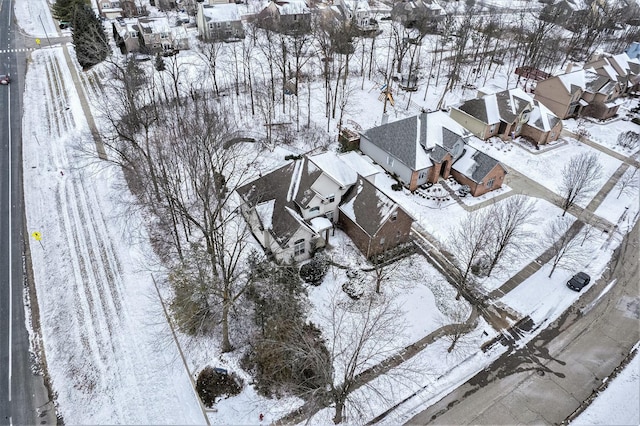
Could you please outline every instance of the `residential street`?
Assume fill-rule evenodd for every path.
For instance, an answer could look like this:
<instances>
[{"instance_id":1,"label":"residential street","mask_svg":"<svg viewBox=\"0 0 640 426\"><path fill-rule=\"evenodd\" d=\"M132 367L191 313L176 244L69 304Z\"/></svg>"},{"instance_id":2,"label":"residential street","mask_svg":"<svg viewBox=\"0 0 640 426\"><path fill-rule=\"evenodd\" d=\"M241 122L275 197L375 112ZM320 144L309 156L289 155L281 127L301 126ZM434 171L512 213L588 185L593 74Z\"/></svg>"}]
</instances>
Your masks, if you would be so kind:
<instances>
[{"instance_id":1,"label":"residential street","mask_svg":"<svg viewBox=\"0 0 640 426\"><path fill-rule=\"evenodd\" d=\"M639 228L638 223L624 240L610 264L609 271L579 299L579 305L564 314L547 329L523 348L504 355L488 369L481 372L437 403L410 420L408 424L523 424L540 423L559 424L580 407L582 403L623 360L640 337L638 326L640 315L638 260ZM606 286L614 279L618 280L606 294L602 294Z\"/></svg>"}]
</instances>

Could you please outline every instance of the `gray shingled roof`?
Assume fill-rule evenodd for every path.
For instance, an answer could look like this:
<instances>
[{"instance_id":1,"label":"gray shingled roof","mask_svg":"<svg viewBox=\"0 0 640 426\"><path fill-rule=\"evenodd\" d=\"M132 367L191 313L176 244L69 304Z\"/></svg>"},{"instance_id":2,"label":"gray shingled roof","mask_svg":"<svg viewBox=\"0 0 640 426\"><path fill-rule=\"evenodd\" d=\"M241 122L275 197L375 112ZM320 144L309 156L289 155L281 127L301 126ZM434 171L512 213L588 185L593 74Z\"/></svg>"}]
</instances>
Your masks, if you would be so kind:
<instances>
[{"instance_id":1,"label":"gray shingled roof","mask_svg":"<svg viewBox=\"0 0 640 426\"><path fill-rule=\"evenodd\" d=\"M418 144L415 143L417 135L417 116L413 116L405 119L389 123L366 130L362 135L373 144L390 154L412 169L416 169L416 159L417 155L416 151Z\"/></svg>"},{"instance_id":2,"label":"gray shingled roof","mask_svg":"<svg viewBox=\"0 0 640 426\"><path fill-rule=\"evenodd\" d=\"M315 193L311 189L312 184L315 182L322 173L321 169L314 165L311 165L306 156L303 160L303 168L300 176L299 187L296 198L296 202L303 208L307 208L308 204L313 198Z\"/></svg>"},{"instance_id":3,"label":"gray shingled roof","mask_svg":"<svg viewBox=\"0 0 640 426\"><path fill-rule=\"evenodd\" d=\"M357 224L370 236L374 236L393 212L400 208L397 204L363 177L359 176L357 182L348 192L345 196L339 208L348 217Z\"/></svg>"},{"instance_id":4,"label":"gray shingled roof","mask_svg":"<svg viewBox=\"0 0 640 426\"><path fill-rule=\"evenodd\" d=\"M488 123L488 116L486 108L485 100L482 98L476 98L465 101L458 109L465 112L471 116L476 118L485 123L492 124L494 123Z\"/></svg>"},{"instance_id":5,"label":"gray shingled roof","mask_svg":"<svg viewBox=\"0 0 640 426\"><path fill-rule=\"evenodd\" d=\"M286 212L285 206L292 208L295 212L297 210L293 202L287 200L289 191L295 171L296 162L292 162L263 176L237 189L238 194L252 207L271 200L275 200L275 204L273 209L272 226L270 232L281 247L285 247L287 243L295 231L299 228L300 224L292 215Z\"/></svg>"},{"instance_id":6,"label":"gray shingled roof","mask_svg":"<svg viewBox=\"0 0 640 426\"><path fill-rule=\"evenodd\" d=\"M439 145L436 145L430 154L430 157L434 163L442 163L445 157L449 152L448 150L447 150L443 147Z\"/></svg>"},{"instance_id":7,"label":"gray shingled roof","mask_svg":"<svg viewBox=\"0 0 640 426\"><path fill-rule=\"evenodd\" d=\"M487 175L496 165L500 164L498 160L495 159L481 151L476 150L476 152L472 154L471 158L475 162L475 166L470 176L465 174L469 178L476 183L482 182ZM455 162L453 166L455 168Z\"/></svg>"}]
</instances>

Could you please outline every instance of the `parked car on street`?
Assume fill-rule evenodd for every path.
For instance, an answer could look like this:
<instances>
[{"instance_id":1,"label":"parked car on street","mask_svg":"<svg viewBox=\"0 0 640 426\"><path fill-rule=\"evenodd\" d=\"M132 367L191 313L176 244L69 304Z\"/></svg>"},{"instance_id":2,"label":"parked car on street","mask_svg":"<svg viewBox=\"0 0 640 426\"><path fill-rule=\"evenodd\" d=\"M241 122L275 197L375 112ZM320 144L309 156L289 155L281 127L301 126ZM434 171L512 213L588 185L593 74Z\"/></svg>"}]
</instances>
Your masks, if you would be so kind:
<instances>
[{"instance_id":1,"label":"parked car on street","mask_svg":"<svg viewBox=\"0 0 640 426\"><path fill-rule=\"evenodd\" d=\"M579 272L572 277L567 283L567 286L571 289L578 292L582 290L585 286L589 284L590 280L590 276L583 272Z\"/></svg>"},{"instance_id":2,"label":"parked car on street","mask_svg":"<svg viewBox=\"0 0 640 426\"><path fill-rule=\"evenodd\" d=\"M8 85L10 82L10 75L8 74L0 74L0 84L4 85Z\"/></svg>"}]
</instances>

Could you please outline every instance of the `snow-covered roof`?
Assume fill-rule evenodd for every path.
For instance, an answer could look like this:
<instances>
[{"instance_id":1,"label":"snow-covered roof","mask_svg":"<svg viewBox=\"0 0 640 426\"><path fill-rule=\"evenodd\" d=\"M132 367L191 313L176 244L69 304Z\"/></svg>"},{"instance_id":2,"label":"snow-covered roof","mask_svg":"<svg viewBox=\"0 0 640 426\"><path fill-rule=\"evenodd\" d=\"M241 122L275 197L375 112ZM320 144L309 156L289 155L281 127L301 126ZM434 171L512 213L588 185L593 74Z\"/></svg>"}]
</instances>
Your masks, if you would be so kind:
<instances>
[{"instance_id":1,"label":"snow-covered roof","mask_svg":"<svg viewBox=\"0 0 640 426\"><path fill-rule=\"evenodd\" d=\"M272 2L278 8L280 15L291 15L306 14L311 12L309 8L304 0L277 0Z\"/></svg>"},{"instance_id":2,"label":"snow-covered roof","mask_svg":"<svg viewBox=\"0 0 640 426\"><path fill-rule=\"evenodd\" d=\"M525 109L530 107L534 99L520 88L515 88L488 95L481 98L473 99L466 101L457 108L487 124L495 124L501 121L508 123L513 122Z\"/></svg>"},{"instance_id":3,"label":"snow-covered roof","mask_svg":"<svg viewBox=\"0 0 640 426\"><path fill-rule=\"evenodd\" d=\"M499 161L481 151L479 151L467 145L461 157L453 163L452 168L476 183L480 183L495 166L500 164Z\"/></svg>"},{"instance_id":4,"label":"snow-covered roof","mask_svg":"<svg viewBox=\"0 0 640 426\"><path fill-rule=\"evenodd\" d=\"M342 212L346 216L361 227L369 236L374 236L385 222L387 221L393 212L400 208L395 202L366 179L360 176L352 190L347 196L339 208Z\"/></svg>"},{"instance_id":5,"label":"snow-covered roof","mask_svg":"<svg viewBox=\"0 0 640 426\"><path fill-rule=\"evenodd\" d=\"M349 9L352 13L361 12L370 12L370 6L367 0L341 0L341 1L345 8Z\"/></svg>"},{"instance_id":6,"label":"snow-covered roof","mask_svg":"<svg viewBox=\"0 0 640 426\"><path fill-rule=\"evenodd\" d=\"M310 156L309 160L314 163L323 172L341 186L345 187L355 184L357 177L357 173L337 156L334 152L326 152L321 154Z\"/></svg>"},{"instance_id":7,"label":"snow-covered roof","mask_svg":"<svg viewBox=\"0 0 640 426\"><path fill-rule=\"evenodd\" d=\"M310 222L312 229L317 233L319 233L325 230L330 229L333 227L333 223L328 219L325 217L316 217L312 219L311 218Z\"/></svg>"},{"instance_id":8,"label":"snow-covered roof","mask_svg":"<svg viewBox=\"0 0 640 426\"><path fill-rule=\"evenodd\" d=\"M379 171L371 162L368 157L359 153L355 151L350 151L350 152L339 155L339 158L351 168L360 176L367 177L379 173Z\"/></svg>"},{"instance_id":9,"label":"snow-covered roof","mask_svg":"<svg viewBox=\"0 0 640 426\"><path fill-rule=\"evenodd\" d=\"M464 137L467 133L462 126L442 111L425 112L415 116L369 129L363 133L363 137L393 156L413 170L419 170L427 168L432 165L428 152L436 146L443 144L447 135L453 134L460 138Z\"/></svg>"},{"instance_id":10,"label":"snow-covered roof","mask_svg":"<svg viewBox=\"0 0 640 426\"><path fill-rule=\"evenodd\" d=\"M561 120L552 112L548 108L538 101L534 99L533 104L533 108L531 112L530 117L527 123L528 125L543 131L548 132L556 126Z\"/></svg>"},{"instance_id":11,"label":"snow-covered roof","mask_svg":"<svg viewBox=\"0 0 640 426\"><path fill-rule=\"evenodd\" d=\"M203 5L202 10L203 15L207 21L216 22L225 22L240 21L241 18L237 4L233 3L223 4Z\"/></svg>"}]
</instances>

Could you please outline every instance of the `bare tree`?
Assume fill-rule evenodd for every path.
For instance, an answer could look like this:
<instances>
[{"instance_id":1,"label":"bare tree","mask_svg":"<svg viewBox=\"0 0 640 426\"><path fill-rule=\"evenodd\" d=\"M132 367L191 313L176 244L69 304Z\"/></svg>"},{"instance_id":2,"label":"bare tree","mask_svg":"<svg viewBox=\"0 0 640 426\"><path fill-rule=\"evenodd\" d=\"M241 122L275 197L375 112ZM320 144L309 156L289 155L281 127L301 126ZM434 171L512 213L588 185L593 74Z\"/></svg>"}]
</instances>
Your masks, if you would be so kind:
<instances>
[{"instance_id":1,"label":"bare tree","mask_svg":"<svg viewBox=\"0 0 640 426\"><path fill-rule=\"evenodd\" d=\"M459 276L459 285L464 288L469 282L469 274L474 266L486 253L486 249L489 243L492 229L490 216L486 210L470 212L461 222L459 226L452 231L452 237L450 243L450 250L456 260ZM456 299L460 298L460 292L459 290Z\"/></svg>"},{"instance_id":2,"label":"bare tree","mask_svg":"<svg viewBox=\"0 0 640 426\"><path fill-rule=\"evenodd\" d=\"M599 188L600 179L602 175L602 167L599 161L599 156L595 153L582 153L572 157L564 167L561 174L561 182L559 187L559 191L562 198L561 203L564 216L569 208L578 203L586 199Z\"/></svg>"},{"instance_id":3,"label":"bare tree","mask_svg":"<svg viewBox=\"0 0 640 426\"><path fill-rule=\"evenodd\" d=\"M403 330L401 313L393 300L387 295L372 294L358 301L345 300L344 294L334 293L327 311L328 332L326 342L334 368L330 385L329 395L335 406L334 423L339 425L344 419L345 411L350 409L358 411L358 402L350 396L352 391L362 385L358 380L358 375L377 362L397 353L401 348L398 336L402 334ZM363 385L370 386L375 391L375 385L370 382Z\"/></svg>"},{"instance_id":4,"label":"bare tree","mask_svg":"<svg viewBox=\"0 0 640 426\"><path fill-rule=\"evenodd\" d=\"M639 178L637 175L638 168L633 168L632 172L627 171L619 180L617 184L619 191L617 197L618 200L623 193L631 194L635 193L640 185Z\"/></svg>"},{"instance_id":5,"label":"bare tree","mask_svg":"<svg viewBox=\"0 0 640 426\"><path fill-rule=\"evenodd\" d=\"M466 323L471 319L472 309L468 304L461 301L451 305L447 312L443 312L444 318L440 321L440 325L447 328L443 339L450 343L447 352L450 353L454 351L456 347L465 346L466 341L466 337L475 325L476 321L474 321L470 324Z\"/></svg>"},{"instance_id":6,"label":"bare tree","mask_svg":"<svg viewBox=\"0 0 640 426\"><path fill-rule=\"evenodd\" d=\"M492 220L492 230L489 239L488 253L489 257L489 266L487 274L489 277L493 270L502 258L511 254L524 252L528 244L530 234L523 229L531 221L531 217L535 212L534 203L523 195L515 195L492 207L490 213Z\"/></svg>"},{"instance_id":7,"label":"bare tree","mask_svg":"<svg viewBox=\"0 0 640 426\"><path fill-rule=\"evenodd\" d=\"M584 247L584 243L592 239L593 233L591 227L587 226L582 231L582 236L577 236L579 226L572 226L570 221L562 217L558 217L550 225L546 232L543 234L541 242L550 250L552 255L551 262L552 267L549 276L550 277L558 267L564 269L572 269L585 259L586 254L592 249Z\"/></svg>"}]
</instances>

